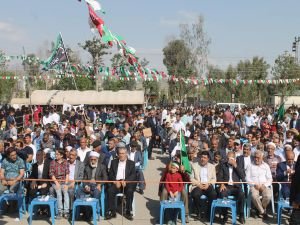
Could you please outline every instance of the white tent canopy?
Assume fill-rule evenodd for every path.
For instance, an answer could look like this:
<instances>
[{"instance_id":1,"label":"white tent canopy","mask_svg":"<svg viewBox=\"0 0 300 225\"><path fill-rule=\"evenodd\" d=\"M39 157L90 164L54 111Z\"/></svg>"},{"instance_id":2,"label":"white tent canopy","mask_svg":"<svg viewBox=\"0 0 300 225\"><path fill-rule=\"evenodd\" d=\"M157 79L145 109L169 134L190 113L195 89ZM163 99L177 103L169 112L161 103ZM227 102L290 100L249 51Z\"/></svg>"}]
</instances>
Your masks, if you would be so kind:
<instances>
[{"instance_id":1,"label":"white tent canopy","mask_svg":"<svg viewBox=\"0 0 300 225\"><path fill-rule=\"evenodd\" d=\"M49 90L51 91L43 90L37 90L33 91L30 97L30 105L62 105L65 103L72 105L88 104L89 105L140 105L144 104L144 91L133 91L123 90L115 92L111 91L103 91L99 92L95 91L71 91Z\"/></svg>"}]
</instances>

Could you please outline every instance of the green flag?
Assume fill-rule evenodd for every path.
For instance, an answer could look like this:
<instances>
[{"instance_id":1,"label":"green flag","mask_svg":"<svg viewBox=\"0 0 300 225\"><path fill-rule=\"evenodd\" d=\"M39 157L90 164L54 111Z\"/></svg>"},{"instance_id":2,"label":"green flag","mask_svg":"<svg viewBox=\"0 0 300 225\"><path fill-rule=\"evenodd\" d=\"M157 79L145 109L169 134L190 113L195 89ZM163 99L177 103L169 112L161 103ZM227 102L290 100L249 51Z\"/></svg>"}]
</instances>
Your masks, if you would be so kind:
<instances>
[{"instance_id":1,"label":"green flag","mask_svg":"<svg viewBox=\"0 0 300 225\"><path fill-rule=\"evenodd\" d=\"M284 101L280 106L277 112L278 118L278 120L283 120L285 112L284 103Z\"/></svg>"},{"instance_id":2,"label":"green flag","mask_svg":"<svg viewBox=\"0 0 300 225\"><path fill-rule=\"evenodd\" d=\"M190 163L188 159L186 147L185 143L185 139L183 134L181 130L180 131L180 138L181 154L181 165L183 165L185 169L185 170L187 173L191 173L191 167Z\"/></svg>"},{"instance_id":3,"label":"green flag","mask_svg":"<svg viewBox=\"0 0 300 225\"><path fill-rule=\"evenodd\" d=\"M44 69L50 69L54 67L63 62L67 62L68 60L68 58L66 52L61 35L60 33L57 38L57 40L51 56L45 61L43 62L44 66Z\"/></svg>"}]
</instances>

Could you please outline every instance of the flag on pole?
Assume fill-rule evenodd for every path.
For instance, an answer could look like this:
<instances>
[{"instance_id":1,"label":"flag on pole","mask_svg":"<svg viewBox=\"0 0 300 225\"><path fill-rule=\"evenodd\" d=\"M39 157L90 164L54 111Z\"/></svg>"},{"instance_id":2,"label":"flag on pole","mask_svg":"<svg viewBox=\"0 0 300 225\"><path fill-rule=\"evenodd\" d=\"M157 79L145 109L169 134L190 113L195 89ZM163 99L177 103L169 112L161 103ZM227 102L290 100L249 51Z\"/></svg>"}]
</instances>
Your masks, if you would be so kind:
<instances>
[{"instance_id":1,"label":"flag on pole","mask_svg":"<svg viewBox=\"0 0 300 225\"><path fill-rule=\"evenodd\" d=\"M277 112L278 118L278 120L283 120L285 112L284 103L284 101L280 106Z\"/></svg>"},{"instance_id":2,"label":"flag on pole","mask_svg":"<svg viewBox=\"0 0 300 225\"><path fill-rule=\"evenodd\" d=\"M191 173L191 167L190 163L188 159L186 147L185 143L185 139L183 134L181 130L180 131L180 139L181 155L181 165L183 165L185 169L185 170L187 173Z\"/></svg>"},{"instance_id":3,"label":"flag on pole","mask_svg":"<svg viewBox=\"0 0 300 225\"><path fill-rule=\"evenodd\" d=\"M101 38L103 35L103 29L104 21L97 15L89 4L88 5L90 20L91 20L90 25L92 25L97 28L97 29L99 33Z\"/></svg>"},{"instance_id":4,"label":"flag on pole","mask_svg":"<svg viewBox=\"0 0 300 225\"><path fill-rule=\"evenodd\" d=\"M61 35L62 34L59 34L56 41L55 47L53 50L52 54L47 60L43 62L44 66L44 69L50 69L63 62L67 62L68 60L66 52Z\"/></svg>"}]
</instances>

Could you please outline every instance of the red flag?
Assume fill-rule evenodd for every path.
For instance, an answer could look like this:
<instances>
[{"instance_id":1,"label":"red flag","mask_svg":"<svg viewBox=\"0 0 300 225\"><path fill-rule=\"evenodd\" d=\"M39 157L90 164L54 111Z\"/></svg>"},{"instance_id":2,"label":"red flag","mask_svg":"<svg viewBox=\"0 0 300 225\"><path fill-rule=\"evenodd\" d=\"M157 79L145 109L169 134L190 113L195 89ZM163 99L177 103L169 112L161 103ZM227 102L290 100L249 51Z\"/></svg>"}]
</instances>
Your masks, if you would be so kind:
<instances>
[{"instance_id":1,"label":"red flag","mask_svg":"<svg viewBox=\"0 0 300 225\"><path fill-rule=\"evenodd\" d=\"M103 28L104 22L93 10L90 6L91 5L88 5L90 18L93 24L94 24L98 31L101 37L103 36Z\"/></svg>"}]
</instances>

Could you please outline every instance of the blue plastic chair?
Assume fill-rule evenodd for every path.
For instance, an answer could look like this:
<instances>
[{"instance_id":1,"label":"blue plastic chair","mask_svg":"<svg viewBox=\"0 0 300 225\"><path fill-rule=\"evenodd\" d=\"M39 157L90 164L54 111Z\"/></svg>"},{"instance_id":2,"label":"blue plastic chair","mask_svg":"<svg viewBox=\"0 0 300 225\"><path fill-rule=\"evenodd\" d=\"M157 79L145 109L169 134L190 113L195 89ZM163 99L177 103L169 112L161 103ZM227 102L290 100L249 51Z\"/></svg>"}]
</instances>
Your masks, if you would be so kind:
<instances>
[{"instance_id":1,"label":"blue plastic chair","mask_svg":"<svg viewBox=\"0 0 300 225\"><path fill-rule=\"evenodd\" d=\"M102 184L101 187L100 202L101 214L104 219L105 216L105 186L106 185Z\"/></svg>"},{"instance_id":2,"label":"blue plastic chair","mask_svg":"<svg viewBox=\"0 0 300 225\"><path fill-rule=\"evenodd\" d=\"M1 212L3 210L2 207L3 201L16 201L18 202L19 218L21 221L23 214L27 213L26 212L25 197L23 193L23 184L21 181L20 185L19 190L15 193L4 192L0 197L0 208Z\"/></svg>"},{"instance_id":3,"label":"blue plastic chair","mask_svg":"<svg viewBox=\"0 0 300 225\"><path fill-rule=\"evenodd\" d=\"M213 200L211 208L210 223L210 225L214 224L213 223L213 219L215 215L215 209L219 207L224 208L230 208L232 212L232 224L235 225L236 225L236 201L230 199L226 200L222 199L216 199L218 200Z\"/></svg>"},{"instance_id":4,"label":"blue plastic chair","mask_svg":"<svg viewBox=\"0 0 300 225\"><path fill-rule=\"evenodd\" d=\"M250 186L248 183L247 187L248 185L247 192L248 190L247 203L247 218L251 217L250 216L251 202L252 202L251 197ZM273 187L272 185L270 186L272 195L271 200L271 204L273 216L274 218L275 212L275 204L273 191Z\"/></svg>"},{"instance_id":5,"label":"blue plastic chair","mask_svg":"<svg viewBox=\"0 0 300 225\"><path fill-rule=\"evenodd\" d=\"M277 216L277 224L279 225L281 224L282 210L282 209L287 208L291 209L292 207L290 205L289 201L282 199L278 201Z\"/></svg>"},{"instance_id":6,"label":"blue plastic chair","mask_svg":"<svg viewBox=\"0 0 300 225\"><path fill-rule=\"evenodd\" d=\"M160 225L163 225L164 217L164 210L169 208L170 209L180 209L181 211L181 217L182 225L184 225L186 224L185 219L185 209L183 201L171 201L165 200L160 202Z\"/></svg>"},{"instance_id":7,"label":"blue plastic chair","mask_svg":"<svg viewBox=\"0 0 300 225\"><path fill-rule=\"evenodd\" d=\"M74 202L73 206L72 221L72 225L74 225L75 221L76 210L78 206L88 206L92 207L93 213L93 224L96 225L97 225L97 220L101 221L100 220L100 211L99 200L94 198L89 198L91 199L76 199Z\"/></svg>"},{"instance_id":8,"label":"blue plastic chair","mask_svg":"<svg viewBox=\"0 0 300 225\"><path fill-rule=\"evenodd\" d=\"M48 201L43 201L42 198L38 197L39 198L34 198L31 202L29 206L29 210L28 211L30 215L29 220L29 225L33 224L32 223L32 217L34 209L34 206L48 205L50 209L51 216L51 220L53 225L55 224L55 217L58 213L57 203L57 199L52 197L50 197Z\"/></svg>"}]
</instances>

